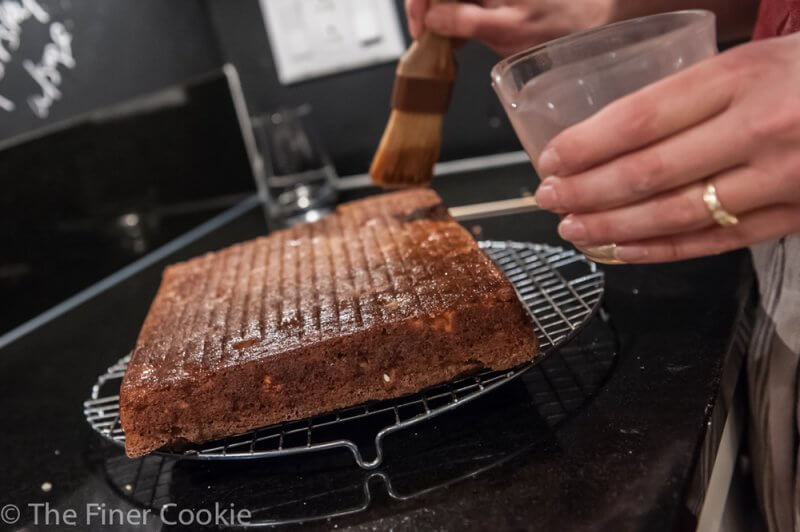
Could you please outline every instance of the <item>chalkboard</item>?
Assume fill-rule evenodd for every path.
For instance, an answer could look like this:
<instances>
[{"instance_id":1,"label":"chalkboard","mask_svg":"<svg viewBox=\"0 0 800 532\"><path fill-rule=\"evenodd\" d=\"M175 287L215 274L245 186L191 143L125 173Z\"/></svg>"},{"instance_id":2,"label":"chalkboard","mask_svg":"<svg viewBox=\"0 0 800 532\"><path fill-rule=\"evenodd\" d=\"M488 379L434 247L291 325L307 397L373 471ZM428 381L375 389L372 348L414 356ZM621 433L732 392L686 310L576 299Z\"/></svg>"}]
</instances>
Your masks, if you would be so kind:
<instances>
[{"instance_id":1,"label":"chalkboard","mask_svg":"<svg viewBox=\"0 0 800 532\"><path fill-rule=\"evenodd\" d=\"M0 0L0 147L15 142L22 135L142 94L189 80L219 67L221 61L204 2L200 0Z\"/></svg>"}]
</instances>

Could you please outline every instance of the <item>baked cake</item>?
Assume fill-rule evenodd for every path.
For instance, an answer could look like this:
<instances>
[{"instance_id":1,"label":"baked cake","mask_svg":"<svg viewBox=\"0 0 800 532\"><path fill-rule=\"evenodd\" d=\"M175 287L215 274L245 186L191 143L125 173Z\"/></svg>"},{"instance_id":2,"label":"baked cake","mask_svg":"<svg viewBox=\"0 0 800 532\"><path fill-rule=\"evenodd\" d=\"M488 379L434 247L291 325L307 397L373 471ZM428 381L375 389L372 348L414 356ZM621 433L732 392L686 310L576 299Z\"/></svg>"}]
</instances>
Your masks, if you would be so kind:
<instances>
[{"instance_id":1,"label":"baked cake","mask_svg":"<svg viewBox=\"0 0 800 532\"><path fill-rule=\"evenodd\" d=\"M531 322L509 281L477 245L469 233L456 223L433 191L420 189L381 195L343 205L325 219L284 230L165 268L160 288L146 318L122 384L119 406L128 456L136 457L166 446L210 440L286 420L297 419L368 401L399 397L476 370L509 368L531 359L538 349Z\"/></svg>"}]
</instances>

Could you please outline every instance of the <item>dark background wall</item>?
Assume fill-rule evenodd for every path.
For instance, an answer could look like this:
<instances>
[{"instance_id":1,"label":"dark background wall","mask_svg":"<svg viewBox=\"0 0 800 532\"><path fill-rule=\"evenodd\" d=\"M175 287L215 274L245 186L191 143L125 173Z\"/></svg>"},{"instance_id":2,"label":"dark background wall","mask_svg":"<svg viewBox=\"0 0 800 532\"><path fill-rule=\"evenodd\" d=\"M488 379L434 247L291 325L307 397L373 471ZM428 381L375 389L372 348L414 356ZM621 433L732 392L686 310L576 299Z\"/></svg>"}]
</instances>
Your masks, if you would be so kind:
<instances>
[{"instance_id":1,"label":"dark background wall","mask_svg":"<svg viewBox=\"0 0 800 532\"><path fill-rule=\"evenodd\" d=\"M37 0L50 20L43 23L33 15L19 25L19 47L10 51L10 61L3 61L5 73L0 80L0 94L14 103L15 109L10 112L0 109L0 145L9 144L9 139L60 123L67 119L159 89L188 80L220 67L221 59L203 0L100 0ZM53 85L61 94L60 99L54 99L45 118L40 118L29 105L28 99L43 94L43 87L24 67L24 62L41 63L45 48L52 40L52 24L62 24L71 37L70 45L75 67L56 64L56 75L62 79ZM11 5L22 5L20 0L6 0ZM8 42L0 41L6 50L12 47Z\"/></svg>"},{"instance_id":2,"label":"dark background wall","mask_svg":"<svg viewBox=\"0 0 800 532\"><path fill-rule=\"evenodd\" d=\"M251 114L256 115L283 106L311 103L314 119L335 161L340 175L365 172L389 116L389 102L396 64L392 63L320 78L283 87L278 80L258 0L207 0L210 15L223 59L234 64L239 71ZM460 67L451 108L445 120L442 159L451 159L518 149L519 145L490 86L489 71L498 59L490 50L472 42L458 52ZM403 0L396 0L398 11L403 14Z\"/></svg>"},{"instance_id":3,"label":"dark background wall","mask_svg":"<svg viewBox=\"0 0 800 532\"><path fill-rule=\"evenodd\" d=\"M0 335L80 290L200 224L254 193L254 182L226 78L219 73L187 87L166 89L146 99L103 110L58 130L15 145L0 152L0 299Z\"/></svg>"},{"instance_id":4,"label":"dark background wall","mask_svg":"<svg viewBox=\"0 0 800 532\"><path fill-rule=\"evenodd\" d=\"M71 0L37 0L50 19L45 23L32 16L20 24L20 45L2 65L5 72L0 79L0 95L15 103L14 111L0 110L0 149L56 126L63 126L93 110L99 109L170 86L189 82L230 61L239 71L252 116L280 107L311 103L315 122L342 176L365 171L386 123L395 64L385 64L282 87L278 80L258 0L113 0L93 1ZM474 43L458 51L460 68L451 109L445 120L442 159L452 159L519 148L517 142L489 84L489 69L498 60L492 52ZM61 79L52 85L60 94L50 105L46 118L36 114L27 101L47 90L23 67L24 61L40 62L46 46L52 42L52 24L62 24L69 33L74 66L55 64L55 75ZM398 10L402 15L402 0L396 0ZM22 0L5 0L21 5Z\"/></svg>"}]
</instances>

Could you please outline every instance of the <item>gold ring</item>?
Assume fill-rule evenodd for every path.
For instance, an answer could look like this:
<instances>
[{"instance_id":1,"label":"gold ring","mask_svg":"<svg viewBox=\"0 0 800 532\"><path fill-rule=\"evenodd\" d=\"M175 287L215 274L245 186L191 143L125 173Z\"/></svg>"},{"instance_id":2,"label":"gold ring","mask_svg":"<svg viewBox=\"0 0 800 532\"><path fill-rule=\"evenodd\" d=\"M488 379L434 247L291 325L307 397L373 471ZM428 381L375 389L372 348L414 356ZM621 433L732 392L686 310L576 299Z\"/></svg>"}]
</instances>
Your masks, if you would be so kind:
<instances>
[{"instance_id":1,"label":"gold ring","mask_svg":"<svg viewBox=\"0 0 800 532\"><path fill-rule=\"evenodd\" d=\"M732 226L738 224L739 221L737 217L731 214L724 209L718 197L716 188L713 183L707 182L703 195L703 199L714 221L721 226Z\"/></svg>"}]
</instances>

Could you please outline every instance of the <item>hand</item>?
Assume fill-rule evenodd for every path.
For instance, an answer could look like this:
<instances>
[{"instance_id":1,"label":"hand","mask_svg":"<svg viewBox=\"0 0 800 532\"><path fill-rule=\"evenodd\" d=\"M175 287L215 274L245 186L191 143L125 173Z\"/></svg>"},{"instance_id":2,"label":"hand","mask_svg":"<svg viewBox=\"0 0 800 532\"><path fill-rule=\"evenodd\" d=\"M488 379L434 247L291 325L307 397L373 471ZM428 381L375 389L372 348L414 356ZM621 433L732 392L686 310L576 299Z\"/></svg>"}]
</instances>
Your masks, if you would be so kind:
<instances>
[{"instance_id":1,"label":"hand","mask_svg":"<svg viewBox=\"0 0 800 532\"><path fill-rule=\"evenodd\" d=\"M481 0L469 3L442 3L429 8L429 0L406 0L406 9L411 36L417 38L425 26L439 35L457 38L474 38L482 41L501 55L505 56L538 44L573 32L608 23L611 17L614 0Z\"/></svg>"},{"instance_id":2,"label":"hand","mask_svg":"<svg viewBox=\"0 0 800 532\"><path fill-rule=\"evenodd\" d=\"M800 231L800 33L788 36L746 44L698 64L613 103L585 121L562 132L543 151L537 167L545 178L535 196L541 207L568 215L560 224L559 233L579 246L616 242L618 258L626 262L663 262L720 253ZM738 225L723 227L714 223L702 198L705 182L714 183L724 209L740 218Z\"/></svg>"}]
</instances>

